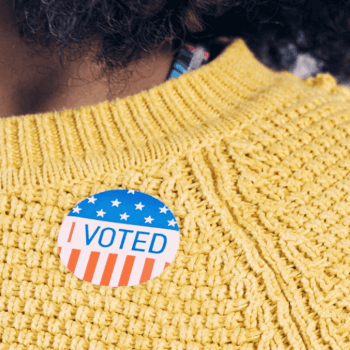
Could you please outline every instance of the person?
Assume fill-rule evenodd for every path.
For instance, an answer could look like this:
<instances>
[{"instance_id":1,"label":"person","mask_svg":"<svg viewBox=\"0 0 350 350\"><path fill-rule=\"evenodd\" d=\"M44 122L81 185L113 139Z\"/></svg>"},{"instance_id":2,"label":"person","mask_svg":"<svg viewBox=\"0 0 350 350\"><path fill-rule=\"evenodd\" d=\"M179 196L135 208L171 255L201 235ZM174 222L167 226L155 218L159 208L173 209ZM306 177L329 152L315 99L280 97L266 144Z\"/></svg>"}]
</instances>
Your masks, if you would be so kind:
<instances>
[{"instance_id":1,"label":"person","mask_svg":"<svg viewBox=\"0 0 350 350\"><path fill-rule=\"evenodd\" d=\"M0 196L0 289L0 349L141 349L221 349L225 350L244 349L350 349L349 201L350 91L339 83L349 75L349 2L299 1L276 1L190 0L181 2L124 0L53 0L49 2L42 0L0 0L0 151L1 155ZM84 199L94 200L99 194L120 189L148 195L162 202L173 214L178 225L179 243L174 260L157 276L139 284L115 286L93 283L78 277L63 263L58 238L65 221ZM303 79L289 72L296 60L287 49L291 43L301 52L310 52L324 64L319 74ZM273 69L259 59L262 52L268 52L277 68Z\"/></svg>"}]
</instances>

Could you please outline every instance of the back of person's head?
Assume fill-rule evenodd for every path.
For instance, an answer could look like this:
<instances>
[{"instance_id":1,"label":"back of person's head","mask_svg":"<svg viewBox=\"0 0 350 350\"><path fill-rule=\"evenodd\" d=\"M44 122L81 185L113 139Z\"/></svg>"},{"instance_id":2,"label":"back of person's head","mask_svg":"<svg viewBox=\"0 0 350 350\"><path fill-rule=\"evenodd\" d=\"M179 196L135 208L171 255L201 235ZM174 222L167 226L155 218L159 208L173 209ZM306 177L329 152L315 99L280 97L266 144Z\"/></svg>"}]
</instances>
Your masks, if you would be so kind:
<instances>
[{"instance_id":1,"label":"back of person's head","mask_svg":"<svg viewBox=\"0 0 350 350\"><path fill-rule=\"evenodd\" d=\"M339 83L349 79L350 65L347 56L349 49L350 23L349 19L350 1L334 2L318 0L302 0L298 1L282 0L278 1L232 0L192 0L180 1L158 0L153 1L131 0L50 0L15 0L16 29L23 40L31 47L38 49L51 50L59 49L60 59L64 50L68 52L63 60L74 60L80 57L70 44L78 44L80 55L83 51L92 53L91 43L97 43L99 49L92 54L91 59L100 65L107 78L113 70L125 68L130 62L136 62L146 54L162 47L171 46L174 51L178 50L183 42L206 42L211 45L211 60L219 53L222 42L220 38L225 37L232 38L241 37L263 63L278 70L291 70L296 60L297 53L309 53L321 62L321 72L328 72L337 77Z\"/></svg>"}]
</instances>

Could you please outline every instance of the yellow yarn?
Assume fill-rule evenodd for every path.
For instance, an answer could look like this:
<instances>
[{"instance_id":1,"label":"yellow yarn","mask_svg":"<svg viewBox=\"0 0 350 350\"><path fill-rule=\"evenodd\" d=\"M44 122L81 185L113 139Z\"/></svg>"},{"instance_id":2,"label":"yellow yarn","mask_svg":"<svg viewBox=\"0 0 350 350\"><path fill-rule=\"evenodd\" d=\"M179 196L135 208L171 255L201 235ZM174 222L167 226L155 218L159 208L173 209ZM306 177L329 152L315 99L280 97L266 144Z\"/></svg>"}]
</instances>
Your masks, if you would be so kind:
<instances>
[{"instance_id":1,"label":"yellow yarn","mask_svg":"<svg viewBox=\"0 0 350 350\"><path fill-rule=\"evenodd\" d=\"M268 350L350 350L350 92L327 73L303 80L287 72L274 72L258 61L241 39L237 39L214 61L196 70L133 96L61 112L0 119L0 350L144 350ZM88 196L104 191L119 188L137 190L156 197L172 210L179 224L180 246L174 262L158 277L135 287L101 287L78 279L64 266L59 256L57 242L60 225L73 207Z\"/></svg>"}]
</instances>

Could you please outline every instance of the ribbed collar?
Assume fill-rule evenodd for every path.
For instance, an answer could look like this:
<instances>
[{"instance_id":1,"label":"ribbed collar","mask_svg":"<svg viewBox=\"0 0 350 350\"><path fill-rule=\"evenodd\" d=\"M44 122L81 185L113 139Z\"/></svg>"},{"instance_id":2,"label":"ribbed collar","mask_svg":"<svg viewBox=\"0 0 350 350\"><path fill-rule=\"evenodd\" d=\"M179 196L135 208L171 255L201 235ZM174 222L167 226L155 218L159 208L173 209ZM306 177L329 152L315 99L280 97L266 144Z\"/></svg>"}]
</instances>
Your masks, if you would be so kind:
<instances>
[{"instance_id":1,"label":"ribbed collar","mask_svg":"<svg viewBox=\"0 0 350 350\"><path fill-rule=\"evenodd\" d=\"M0 145L1 167L0 189L2 193L22 189L26 186L39 187L70 185L84 179L93 179L123 169L137 167L157 160L164 160L170 155L177 155L218 140L230 134L239 133L250 120L249 113L237 113L241 103L250 99L255 94L270 85L278 79L278 74L266 67L258 61L242 39L238 38L231 44L216 59L196 70L137 94L123 98L59 112L4 118L0 120Z\"/></svg>"}]
</instances>

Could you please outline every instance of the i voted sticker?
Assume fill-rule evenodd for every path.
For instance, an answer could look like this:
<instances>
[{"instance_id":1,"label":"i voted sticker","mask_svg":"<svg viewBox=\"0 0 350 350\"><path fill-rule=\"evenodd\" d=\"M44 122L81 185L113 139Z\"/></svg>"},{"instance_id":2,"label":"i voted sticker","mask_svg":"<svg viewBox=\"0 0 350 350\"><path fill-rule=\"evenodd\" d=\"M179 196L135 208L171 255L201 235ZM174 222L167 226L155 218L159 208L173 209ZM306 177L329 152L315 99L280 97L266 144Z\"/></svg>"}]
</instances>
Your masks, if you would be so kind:
<instances>
[{"instance_id":1,"label":"i voted sticker","mask_svg":"<svg viewBox=\"0 0 350 350\"><path fill-rule=\"evenodd\" d=\"M133 286L143 283L160 275L164 270L174 259L178 249L180 236L177 221L170 209L159 200L148 194L133 190L122 189L102 192L87 198L74 207L65 219L59 231L58 242L59 254L65 266L78 278L96 285L115 287L122 286Z\"/></svg>"}]
</instances>

